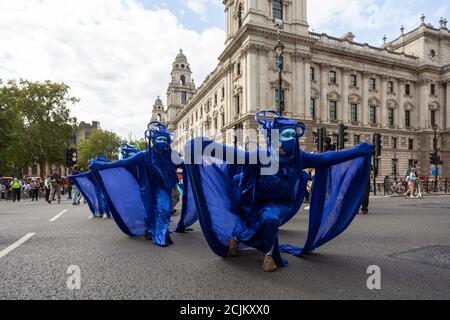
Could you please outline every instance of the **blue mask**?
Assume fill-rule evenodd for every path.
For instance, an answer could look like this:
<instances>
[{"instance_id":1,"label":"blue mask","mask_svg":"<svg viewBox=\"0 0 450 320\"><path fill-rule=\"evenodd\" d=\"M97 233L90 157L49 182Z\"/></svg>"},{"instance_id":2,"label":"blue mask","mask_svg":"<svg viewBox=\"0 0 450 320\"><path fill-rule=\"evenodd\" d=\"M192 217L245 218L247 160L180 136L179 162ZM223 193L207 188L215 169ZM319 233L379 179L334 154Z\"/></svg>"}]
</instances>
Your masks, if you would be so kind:
<instances>
[{"instance_id":1,"label":"blue mask","mask_svg":"<svg viewBox=\"0 0 450 320\"><path fill-rule=\"evenodd\" d=\"M160 136L153 139L153 144L157 151L161 152L170 150L170 145L168 142L167 138L164 136Z\"/></svg>"}]
</instances>

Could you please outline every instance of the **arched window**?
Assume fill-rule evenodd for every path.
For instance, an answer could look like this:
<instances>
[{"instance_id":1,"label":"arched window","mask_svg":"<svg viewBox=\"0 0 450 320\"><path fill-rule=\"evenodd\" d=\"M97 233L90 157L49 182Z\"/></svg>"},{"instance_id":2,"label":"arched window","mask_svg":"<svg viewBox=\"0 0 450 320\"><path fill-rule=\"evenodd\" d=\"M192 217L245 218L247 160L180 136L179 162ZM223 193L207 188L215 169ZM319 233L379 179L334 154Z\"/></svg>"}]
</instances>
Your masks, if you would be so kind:
<instances>
[{"instance_id":1,"label":"arched window","mask_svg":"<svg viewBox=\"0 0 450 320\"><path fill-rule=\"evenodd\" d=\"M181 75L180 80L182 85L185 85L186 83L186 79L184 75Z\"/></svg>"},{"instance_id":2,"label":"arched window","mask_svg":"<svg viewBox=\"0 0 450 320\"><path fill-rule=\"evenodd\" d=\"M161 118L161 114L158 114L157 119L158 122L161 122L162 116Z\"/></svg>"},{"instance_id":3,"label":"arched window","mask_svg":"<svg viewBox=\"0 0 450 320\"><path fill-rule=\"evenodd\" d=\"M283 20L283 1L281 0L273 0L273 17L274 19L278 19Z\"/></svg>"},{"instance_id":4,"label":"arched window","mask_svg":"<svg viewBox=\"0 0 450 320\"><path fill-rule=\"evenodd\" d=\"M243 6L241 2L238 7L237 18L238 16L238 28L241 28L243 23Z\"/></svg>"}]
</instances>

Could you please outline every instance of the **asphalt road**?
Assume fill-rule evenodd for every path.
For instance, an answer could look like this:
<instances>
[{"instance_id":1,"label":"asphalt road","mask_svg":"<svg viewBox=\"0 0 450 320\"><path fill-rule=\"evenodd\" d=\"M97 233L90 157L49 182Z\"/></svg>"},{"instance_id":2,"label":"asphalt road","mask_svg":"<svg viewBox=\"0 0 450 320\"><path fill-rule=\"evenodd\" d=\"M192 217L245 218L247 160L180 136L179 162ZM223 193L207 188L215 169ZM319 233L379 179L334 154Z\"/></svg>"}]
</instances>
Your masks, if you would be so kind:
<instances>
[{"instance_id":1,"label":"asphalt road","mask_svg":"<svg viewBox=\"0 0 450 320\"><path fill-rule=\"evenodd\" d=\"M300 258L287 256L290 266L272 274L262 272L262 254L256 251L244 251L241 258L223 259L215 256L209 248L197 224L193 233L172 235L175 245L168 248L159 248L141 238L131 238L121 233L113 220L89 219L90 214L87 206L72 207L66 199L61 205L26 200L19 203L0 202L0 299L234 299L450 299L450 195L416 200L378 198L372 201L369 215L359 215L345 233L313 254ZM306 237L308 211L303 211L282 229L279 242L301 245ZM381 290L367 289L367 267L377 265L381 272ZM81 270L81 290L68 289L68 267L76 265ZM5 254L5 250L27 235L28 239ZM67 209L62 215L56 216Z\"/></svg>"}]
</instances>

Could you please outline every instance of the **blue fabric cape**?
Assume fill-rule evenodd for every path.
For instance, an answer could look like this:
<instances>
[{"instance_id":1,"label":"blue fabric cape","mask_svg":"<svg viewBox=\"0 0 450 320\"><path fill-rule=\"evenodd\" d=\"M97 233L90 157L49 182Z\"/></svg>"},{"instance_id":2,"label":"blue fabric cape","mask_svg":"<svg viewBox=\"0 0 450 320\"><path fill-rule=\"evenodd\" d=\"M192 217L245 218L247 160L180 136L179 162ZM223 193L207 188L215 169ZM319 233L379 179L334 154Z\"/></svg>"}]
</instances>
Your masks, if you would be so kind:
<instances>
[{"instance_id":1,"label":"blue fabric cape","mask_svg":"<svg viewBox=\"0 0 450 320\"><path fill-rule=\"evenodd\" d=\"M367 144L350 150L314 155L298 150L295 163L298 172L293 201L272 204L268 206L282 214L278 217L280 226L289 221L300 209L306 189L307 176L303 169L309 167L316 168L311 201L309 227L307 241L302 248L291 245L279 245L276 230L265 230L258 220L257 213L264 209L268 204L263 204L254 193L249 196L245 194L245 189L252 185L255 191L255 185L260 177L261 164L248 164L249 153L215 143L202 137L187 143L185 151L186 170L200 225L210 247L218 255L224 257L228 255L228 242L231 237L237 237L246 246L254 247L266 253L269 245L275 244L273 256L278 265L286 266L287 262L281 258L280 251L296 255L310 252L336 237L348 227L359 210L366 188L370 171L371 148ZM224 149L218 159L213 152L212 158L201 155L203 161L198 160L192 151L199 142L204 149L214 143L216 149ZM240 166L227 164L223 156L227 152L235 153L235 158L245 158L247 164ZM184 215L181 222L185 228L190 222L195 221L192 215ZM241 172L240 187L236 183L235 174ZM268 233L275 235L275 239L264 239Z\"/></svg>"}]
</instances>

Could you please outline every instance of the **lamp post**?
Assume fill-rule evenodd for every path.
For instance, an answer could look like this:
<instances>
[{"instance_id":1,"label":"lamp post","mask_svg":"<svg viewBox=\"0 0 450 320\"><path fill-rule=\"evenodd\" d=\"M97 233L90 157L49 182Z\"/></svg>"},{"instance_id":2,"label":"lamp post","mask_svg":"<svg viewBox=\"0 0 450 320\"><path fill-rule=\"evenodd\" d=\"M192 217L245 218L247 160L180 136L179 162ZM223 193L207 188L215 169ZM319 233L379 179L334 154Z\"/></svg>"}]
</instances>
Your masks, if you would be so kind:
<instances>
[{"instance_id":1,"label":"lamp post","mask_svg":"<svg viewBox=\"0 0 450 320\"><path fill-rule=\"evenodd\" d=\"M277 109L278 107L278 112L282 115L284 111L284 97L282 93L282 82L283 60L284 50L285 46L281 41L281 30L283 27L283 21L278 19L274 19L274 22L277 29L277 43L275 47L275 51L276 57L277 67L279 75L278 84L278 92L277 99L278 97L278 102Z\"/></svg>"},{"instance_id":2,"label":"lamp post","mask_svg":"<svg viewBox=\"0 0 450 320\"><path fill-rule=\"evenodd\" d=\"M434 136L433 141L433 153L435 158L435 162L434 164L435 168L434 177L435 182L434 185L434 192L436 192L437 187L438 171L438 162L437 164L438 158L438 154L437 145L438 141L437 136L438 125L434 124L433 125Z\"/></svg>"}]
</instances>

